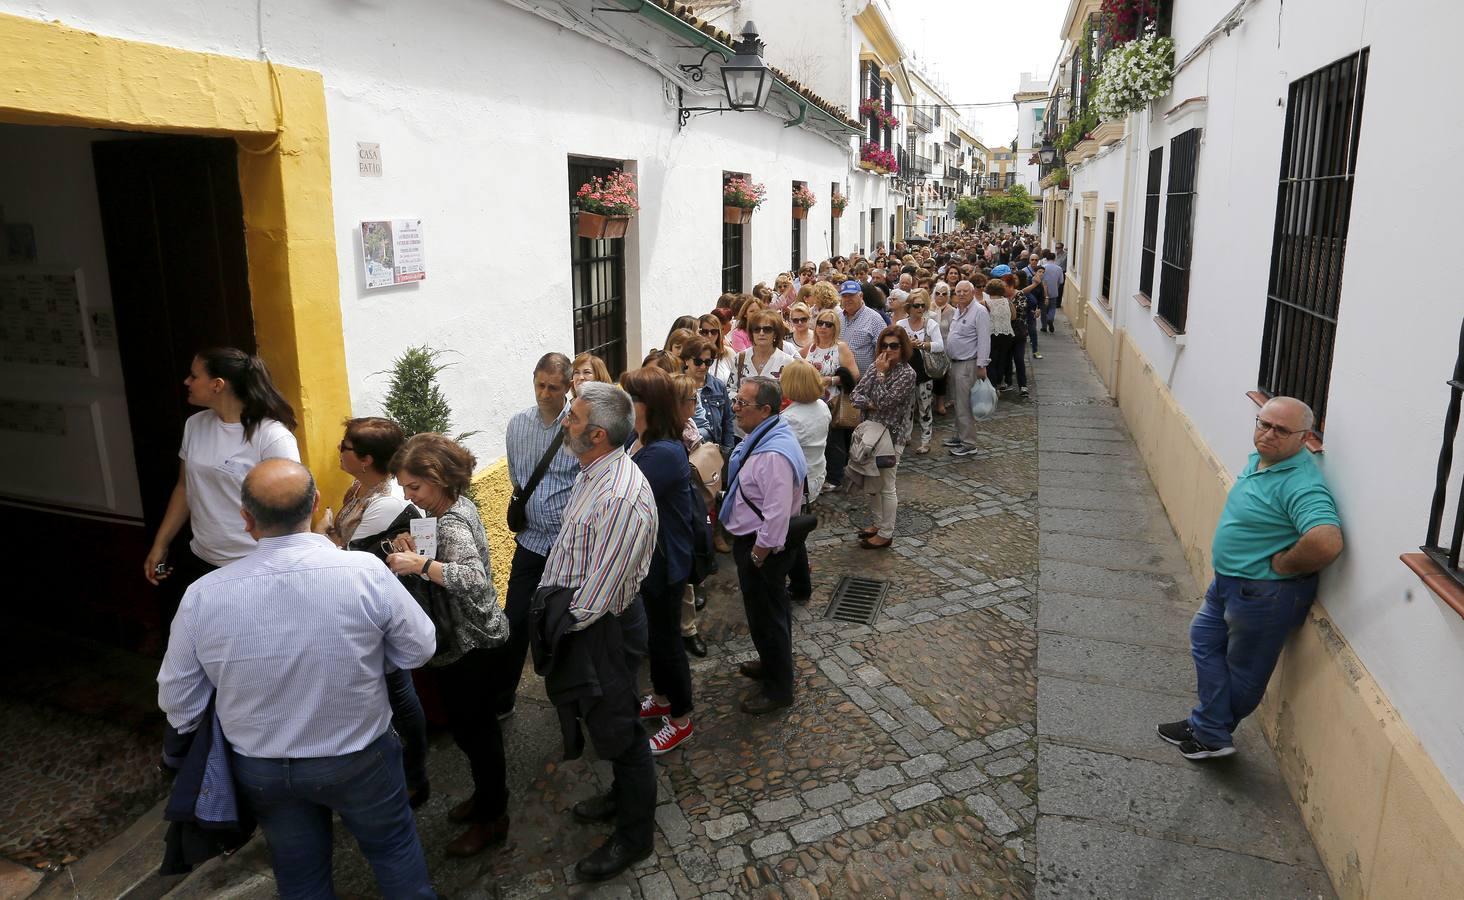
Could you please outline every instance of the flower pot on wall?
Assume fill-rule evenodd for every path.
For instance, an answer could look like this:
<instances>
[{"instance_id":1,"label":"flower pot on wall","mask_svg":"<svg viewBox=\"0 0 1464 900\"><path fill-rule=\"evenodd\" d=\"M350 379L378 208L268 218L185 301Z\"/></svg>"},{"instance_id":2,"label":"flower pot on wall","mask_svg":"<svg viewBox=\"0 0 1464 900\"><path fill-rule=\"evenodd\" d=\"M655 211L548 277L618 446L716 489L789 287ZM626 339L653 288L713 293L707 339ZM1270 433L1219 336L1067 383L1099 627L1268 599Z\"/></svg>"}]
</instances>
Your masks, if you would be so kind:
<instances>
[{"instance_id":1,"label":"flower pot on wall","mask_svg":"<svg viewBox=\"0 0 1464 900\"><path fill-rule=\"evenodd\" d=\"M577 226L577 234L581 237L593 239L616 239L624 237L628 229L629 217L608 216L580 210Z\"/></svg>"},{"instance_id":2,"label":"flower pot on wall","mask_svg":"<svg viewBox=\"0 0 1464 900\"><path fill-rule=\"evenodd\" d=\"M843 214L844 210L836 208L831 211L832 218L841 218Z\"/></svg>"},{"instance_id":3,"label":"flower pot on wall","mask_svg":"<svg viewBox=\"0 0 1464 900\"><path fill-rule=\"evenodd\" d=\"M794 206L792 209L792 217L795 219L806 219L808 214L808 207Z\"/></svg>"},{"instance_id":4,"label":"flower pot on wall","mask_svg":"<svg viewBox=\"0 0 1464 900\"><path fill-rule=\"evenodd\" d=\"M724 206L724 222L730 224L744 224L749 222L754 211L753 209L734 206Z\"/></svg>"},{"instance_id":5,"label":"flower pot on wall","mask_svg":"<svg viewBox=\"0 0 1464 900\"><path fill-rule=\"evenodd\" d=\"M864 170L873 171L876 169L876 165L872 161L862 160L859 163L859 167Z\"/></svg>"}]
</instances>

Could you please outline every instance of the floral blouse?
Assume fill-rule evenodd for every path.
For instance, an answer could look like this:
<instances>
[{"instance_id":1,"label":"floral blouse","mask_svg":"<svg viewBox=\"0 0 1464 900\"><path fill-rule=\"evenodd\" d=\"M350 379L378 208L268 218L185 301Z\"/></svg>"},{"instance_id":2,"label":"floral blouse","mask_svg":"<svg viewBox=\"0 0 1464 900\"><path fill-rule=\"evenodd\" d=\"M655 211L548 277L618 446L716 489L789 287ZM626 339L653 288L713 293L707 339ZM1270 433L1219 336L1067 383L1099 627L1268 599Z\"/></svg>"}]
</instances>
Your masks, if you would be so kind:
<instances>
[{"instance_id":1,"label":"floral blouse","mask_svg":"<svg viewBox=\"0 0 1464 900\"><path fill-rule=\"evenodd\" d=\"M443 585L451 600L440 609L428 611L438 629L438 652L429 664L435 666L451 663L473 649L496 646L508 639L508 623L499 606L492 577L488 545L477 507L468 496L460 496L438 520L436 560L441 564Z\"/></svg>"},{"instance_id":2,"label":"floral blouse","mask_svg":"<svg viewBox=\"0 0 1464 900\"><path fill-rule=\"evenodd\" d=\"M899 363L882 377L873 364L862 376L850 396L854 404L865 411L865 419L878 422L888 427L896 447L904 447L911 433L913 404L915 400L916 372L908 363Z\"/></svg>"}]
</instances>

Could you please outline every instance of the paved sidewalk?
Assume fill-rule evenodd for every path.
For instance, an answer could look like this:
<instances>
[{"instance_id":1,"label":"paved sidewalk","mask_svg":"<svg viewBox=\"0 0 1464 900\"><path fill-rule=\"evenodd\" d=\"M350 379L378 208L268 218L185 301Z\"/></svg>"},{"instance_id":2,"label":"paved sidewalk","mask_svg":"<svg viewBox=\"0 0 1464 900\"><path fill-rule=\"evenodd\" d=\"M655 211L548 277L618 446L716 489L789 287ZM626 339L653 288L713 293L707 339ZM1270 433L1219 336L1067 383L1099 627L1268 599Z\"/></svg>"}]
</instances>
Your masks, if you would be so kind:
<instances>
[{"instance_id":1,"label":"paved sidewalk","mask_svg":"<svg viewBox=\"0 0 1464 900\"><path fill-rule=\"evenodd\" d=\"M1331 898L1333 891L1267 744L1253 722L1239 728L1236 757L1202 763L1188 762L1153 733L1156 723L1182 718L1193 705L1195 678L1188 650L1188 626L1203 590L1191 578L1175 536L1121 416L1062 318L1057 334L1044 336L1039 420L1040 581L1038 619L1038 897Z\"/></svg>"}]
</instances>

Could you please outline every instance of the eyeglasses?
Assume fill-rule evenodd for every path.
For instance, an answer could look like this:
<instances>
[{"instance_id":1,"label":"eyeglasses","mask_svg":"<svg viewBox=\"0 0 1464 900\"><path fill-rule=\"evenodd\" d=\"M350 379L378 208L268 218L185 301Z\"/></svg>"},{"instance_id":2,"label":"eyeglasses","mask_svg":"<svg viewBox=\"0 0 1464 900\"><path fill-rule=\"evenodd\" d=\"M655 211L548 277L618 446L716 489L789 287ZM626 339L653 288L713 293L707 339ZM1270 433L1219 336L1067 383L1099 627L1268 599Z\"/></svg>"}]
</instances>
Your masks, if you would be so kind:
<instances>
[{"instance_id":1,"label":"eyeglasses","mask_svg":"<svg viewBox=\"0 0 1464 900\"><path fill-rule=\"evenodd\" d=\"M349 444L342 440L337 447L340 452L347 452L345 451L355 452L354 446Z\"/></svg>"},{"instance_id":2,"label":"eyeglasses","mask_svg":"<svg viewBox=\"0 0 1464 900\"><path fill-rule=\"evenodd\" d=\"M1257 432L1272 431L1278 438L1285 439L1306 430L1295 430L1273 423L1264 420L1258 416L1255 420L1256 424L1256 428Z\"/></svg>"},{"instance_id":3,"label":"eyeglasses","mask_svg":"<svg viewBox=\"0 0 1464 900\"><path fill-rule=\"evenodd\" d=\"M747 401L740 397L733 397L731 401L731 406L735 408L740 408L748 406L757 406L758 404L754 401Z\"/></svg>"},{"instance_id":4,"label":"eyeglasses","mask_svg":"<svg viewBox=\"0 0 1464 900\"><path fill-rule=\"evenodd\" d=\"M823 328L833 328L835 324L833 321L827 320L821 320L816 323L816 327Z\"/></svg>"},{"instance_id":5,"label":"eyeglasses","mask_svg":"<svg viewBox=\"0 0 1464 900\"><path fill-rule=\"evenodd\" d=\"M721 334L720 330L715 328L711 328L707 329L698 329L699 335L706 336L717 336Z\"/></svg>"},{"instance_id":6,"label":"eyeglasses","mask_svg":"<svg viewBox=\"0 0 1464 900\"><path fill-rule=\"evenodd\" d=\"M915 309L922 310L926 308L926 304L920 303L916 303L914 304L910 304L909 307L911 309Z\"/></svg>"},{"instance_id":7,"label":"eyeglasses","mask_svg":"<svg viewBox=\"0 0 1464 900\"><path fill-rule=\"evenodd\" d=\"M888 343L883 343L880 345L880 349L885 350L890 350L899 351L902 349L902 345L897 342L892 342Z\"/></svg>"},{"instance_id":8,"label":"eyeglasses","mask_svg":"<svg viewBox=\"0 0 1464 900\"><path fill-rule=\"evenodd\" d=\"M703 367L711 366L714 360L711 358L695 358L687 360L687 364Z\"/></svg>"},{"instance_id":9,"label":"eyeglasses","mask_svg":"<svg viewBox=\"0 0 1464 900\"><path fill-rule=\"evenodd\" d=\"M801 318L790 318L790 322L795 325L806 324L809 320L806 316Z\"/></svg>"},{"instance_id":10,"label":"eyeglasses","mask_svg":"<svg viewBox=\"0 0 1464 900\"><path fill-rule=\"evenodd\" d=\"M756 326L751 328L750 332L754 334L769 333L775 333L777 329L772 326L762 325L764 326Z\"/></svg>"}]
</instances>

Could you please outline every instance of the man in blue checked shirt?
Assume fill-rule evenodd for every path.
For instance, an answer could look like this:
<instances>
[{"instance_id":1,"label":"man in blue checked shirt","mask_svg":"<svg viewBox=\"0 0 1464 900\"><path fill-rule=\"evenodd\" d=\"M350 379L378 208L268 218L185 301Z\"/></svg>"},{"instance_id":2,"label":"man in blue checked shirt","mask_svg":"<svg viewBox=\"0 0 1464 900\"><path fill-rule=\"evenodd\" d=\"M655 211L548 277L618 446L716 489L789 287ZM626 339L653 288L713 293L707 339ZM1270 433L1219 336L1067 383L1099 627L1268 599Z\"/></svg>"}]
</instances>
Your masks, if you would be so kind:
<instances>
[{"instance_id":1,"label":"man in blue checked shirt","mask_svg":"<svg viewBox=\"0 0 1464 900\"><path fill-rule=\"evenodd\" d=\"M516 535L516 544L509 577L505 610L510 626L510 639L495 652L494 675L491 688L494 692L494 712L503 720L512 714L528 648L528 612L552 546L560 531L563 511L579 471L579 461L561 442L525 507L527 526ZM521 492L560 433L570 405L566 401L571 382L571 360L562 353L550 352L538 359L533 372L534 404L515 415L508 424L506 444L509 473L516 492Z\"/></svg>"},{"instance_id":2,"label":"man in blue checked shirt","mask_svg":"<svg viewBox=\"0 0 1464 900\"><path fill-rule=\"evenodd\" d=\"M222 731L235 751L234 773L242 798L255 814L268 840L277 887L282 898L331 897L331 817L338 814L371 864L384 897L435 898L408 801L400 740L392 729L384 672L387 663L408 671L426 664L436 649L435 627L412 596L377 558L365 552L345 551L309 529L319 496L309 471L293 460L271 459L258 464L242 485L242 526L259 544L253 553L202 577L188 588L172 625L168 649L158 676L159 705L173 727L182 733L211 725L200 721L212 694Z\"/></svg>"}]
</instances>

